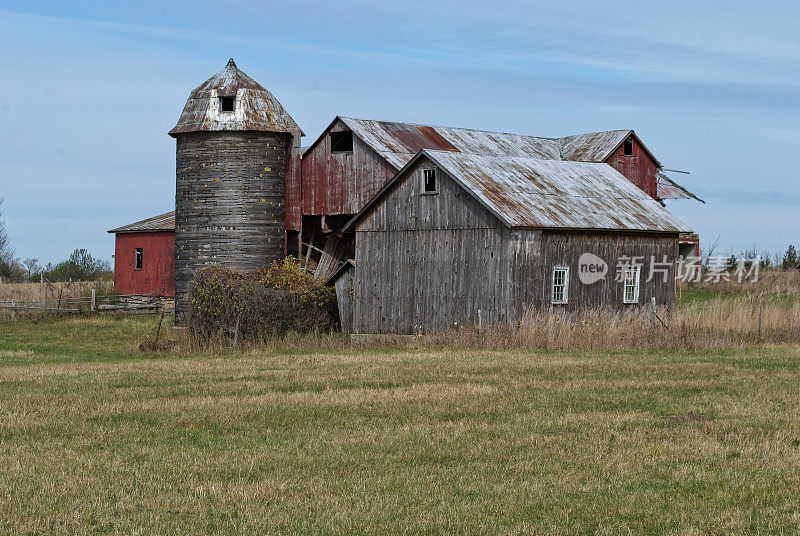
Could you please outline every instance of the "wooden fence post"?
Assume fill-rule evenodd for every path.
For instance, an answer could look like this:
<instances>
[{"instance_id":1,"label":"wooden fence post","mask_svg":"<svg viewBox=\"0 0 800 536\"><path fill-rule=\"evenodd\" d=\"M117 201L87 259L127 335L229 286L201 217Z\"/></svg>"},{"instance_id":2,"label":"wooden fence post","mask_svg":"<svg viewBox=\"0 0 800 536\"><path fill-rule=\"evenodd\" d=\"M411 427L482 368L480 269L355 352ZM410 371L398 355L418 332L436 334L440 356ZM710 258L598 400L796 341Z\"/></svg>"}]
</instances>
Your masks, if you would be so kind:
<instances>
[{"instance_id":1,"label":"wooden fence post","mask_svg":"<svg viewBox=\"0 0 800 536\"><path fill-rule=\"evenodd\" d=\"M44 286L44 276L42 272L40 275L40 293L43 292Z\"/></svg>"},{"instance_id":2,"label":"wooden fence post","mask_svg":"<svg viewBox=\"0 0 800 536\"><path fill-rule=\"evenodd\" d=\"M482 317L482 310L479 308L477 312L478 328L479 337L482 343L483 332Z\"/></svg>"},{"instance_id":3,"label":"wooden fence post","mask_svg":"<svg viewBox=\"0 0 800 536\"><path fill-rule=\"evenodd\" d=\"M96 290L92 288L91 293L91 302L90 309L93 313L96 309Z\"/></svg>"},{"instance_id":4,"label":"wooden fence post","mask_svg":"<svg viewBox=\"0 0 800 536\"><path fill-rule=\"evenodd\" d=\"M650 304L651 314L651 328L655 330L656 324L657 310L656 299L657 298L653 297L652 296Z\"/></svg>"},{"instance_id":5,"label":"wooden fence post","mask_svg":"<svg viewBox=\"0 0 800 536\"><path fill-rule=\"evenodd\" d=\"M14 308L15 306L15 301L13 298L11 301L12 310L11 308L11 319L14 320L16 319L16 312Z\"/></svg>"}]
</instances>

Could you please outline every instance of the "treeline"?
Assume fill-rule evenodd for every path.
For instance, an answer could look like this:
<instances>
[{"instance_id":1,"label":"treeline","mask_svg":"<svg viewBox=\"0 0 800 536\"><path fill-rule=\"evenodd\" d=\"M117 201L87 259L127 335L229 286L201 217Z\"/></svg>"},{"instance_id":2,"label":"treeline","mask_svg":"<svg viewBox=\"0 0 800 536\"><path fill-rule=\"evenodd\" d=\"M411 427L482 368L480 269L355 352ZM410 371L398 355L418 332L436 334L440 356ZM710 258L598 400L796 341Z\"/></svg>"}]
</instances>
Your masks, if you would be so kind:
<instances>
[{"instance_id":1,"label":"treeline","mask_svg":"<svg viewBox=\"0 0 800 536\"><path fill-rule=\"evenodd\" d=\"M56 264L49 263L44 267L40 266L38 258L31 258L22 260L17 258L7 231L3 214L3 199L0 197L0 280L19 283L31 281L39 281L42 275L52 282L69 281L90 281L112 272L112 268L109 262L95 258L85 249L77 249L72 252L67 259Z\"/></svg>"},{"instance_id":2,"label":"treeline","mask_svg":"<svg viewBox=\"0 0 800 536\"><path fill-rule=\"evenodd\" d=\"M9 282L38 282L42 275L51 282L80 281L93 281L113 272L109 262L95 258L85 249L75 249L67 259L56 264L49 263L43 267L39 265L38 259L33 258L23 260L0 258L0 279Z\"/></svg>"}]
</instances>

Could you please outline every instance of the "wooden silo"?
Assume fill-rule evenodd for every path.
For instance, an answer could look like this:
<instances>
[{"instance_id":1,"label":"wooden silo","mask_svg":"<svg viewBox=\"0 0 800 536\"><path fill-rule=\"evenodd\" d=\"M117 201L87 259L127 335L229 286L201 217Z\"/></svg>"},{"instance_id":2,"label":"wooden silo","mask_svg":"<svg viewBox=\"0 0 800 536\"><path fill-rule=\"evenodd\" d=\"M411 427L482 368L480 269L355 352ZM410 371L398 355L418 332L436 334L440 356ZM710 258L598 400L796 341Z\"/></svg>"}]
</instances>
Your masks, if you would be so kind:
<instances>
[{"instance_id":1,"label":"wooden silo","mask_svg":"<svg viewBox=\"0 0 800 536\"><path fill-rule=\"evenodd\" d=\"M180 321L188 310L186 298L193 275L200 267L216 264L244 270L257 269L283 257L285 252L286 191L299 183L300 138L303 134L295 122L272 94L240 70L231 58L225 68L192 91L176 126L168 133L177 140L176 171L175 261L176 323Z\"/></svg>"}]
</instances>

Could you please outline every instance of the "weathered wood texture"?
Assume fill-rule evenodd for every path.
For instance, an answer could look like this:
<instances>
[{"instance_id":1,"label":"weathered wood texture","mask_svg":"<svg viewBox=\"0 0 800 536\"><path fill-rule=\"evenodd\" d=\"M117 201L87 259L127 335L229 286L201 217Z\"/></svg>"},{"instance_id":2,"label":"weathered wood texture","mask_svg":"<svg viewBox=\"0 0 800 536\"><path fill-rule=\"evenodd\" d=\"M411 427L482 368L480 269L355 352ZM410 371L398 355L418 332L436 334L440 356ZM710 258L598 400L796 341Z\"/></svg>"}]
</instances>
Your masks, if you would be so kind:
<instances>
[{"instance_id":1,"label":"weathered wood texture","mask_svg":"<svg viewBox=\"0 0 800 536\"><path fill-rule=\"evenodd\" d=\"M349 262L343 273L339 275L334 284L342 333L350 335L353 331L354 305L353 299L354 291L354 276L355 268Z\"/></svg>"},{"instance_id":2,"label":"weathered wood texture","mask_svg":"<svg viewBox=\"0 0 800 536\"><path fill-rule=\"evenodd\" d=\"M508 275L507 256L502 254L511 232L454 182L440 174L438 195L421 195L421 168L428 166L423 163L412 170L358 227L356 241L356 273L354 281L354 332L411 334L420 326L426 331L444 330L452 327L454 323L473 324L477 321L477 311L482 308L484 324L492 324L505 321L504 305L508 296Z\"/></svg>"},{"instance_id":3,"label":"weathered wood texture","mask_svg":"<svg viewBox=\"0 0 800 536\"><path fill-rule=\"evenodd\" d=\"M193 274L202 266L216 264L248 270L263 267L284 255L285 192L287 145L291 139L290 135L259 132L224 131L181 134L177 136L175 264L176 319L180 319L187 312L186 297Z\"/></svg>"},{"instance_id":4,"label":"weathered wood texture","mask_svg":"<svg viewBox=\"0 0 800 536\"><path fill-rule=\"evenodd\" d=\"M355 214L394 176L397 170L356 136L353 138L353 152L331 153L330 132L348 131L348 127L338 119L302 157L302 214L307 215L322 215Z\"/></svg>"},{"instance_id":5,"label":"weathered wood texture","mask_svg":"<svg viewBox=\"0 0 800 536\"><path fill-rule=\"evenodd\" d=\"M175 255L174 232L169 231L154 232L118 233L115 240L115 250L114 285L116 294L155 294L159 296L174 296L174 261ZM135 248L143 248L142 266L140 270L135 270Z\"/></svg>"},{"instance_id":6,"label":"weathered wood texture","mask_svg":"<svg viewBox=\"0 0 800 536\"><path fill-rule=\"evenodd\" d=\"M660 305L671 307L673 303L674 262L677 251L677 234L510 230L443 172L439 173L439 194L422 195L421 169L431 166L429 161L424 160L411 169L356 227L356 267L354 281L354 333L412 334L420 327L426 332L449 330L454 323L476 325L478 308L485 326L519 322L528 308L549 308L553 266L570 266L569 303L562 307L568 310L590 307L620 309L631 306L622 303L622 283L615 281L616 260L622 256L644 257L643 261L639 303L644 304L654 295ZM595 253L609 263L609 272L603 281L590 285L580 284L578 260L584 252ZM648 283L651 255L661 262L666 255L666 282L661 276Z\"/></svg>"},{"instance_id":7,"label":"weathered wood texture","mask_svg":"<svg viewBox=\"0 0 800 536\"><path fill-rule=\"evenodd\" d=\"M632 141L632 155L624 155L624 143L617 148L605 161L646 193L655 199L658 199L656 173L659 166L656 162L644 148L637 138L633 136Z\"/></svg>"},{"instance_id":8,"label":"weathered wood texture","mask_svg":"<svg viewBox=\"0 0 800 536\"><path fill-rule=\"evenodd\" d=\"M565 266L570 268L567 304L553 306L570 311L583 309L602 308L621 310L637 305L623 303L623 283L617 280L617 268L619 259L637 257L641 264L640 291L638 305L648 304L651 297L655 297L659 306L670 308L674 306L674 290L675 262L678 248L677 235L658 234L608 233L569 231L556 232L550 231L520 230L512 233L509 251L511 258L511 300L509 306L509 318L519 320L529 308L550 308L552 287L552 271L555 266ZM581 284L579 260L582 253L591 253L603 259L608 265L608 272L604 279L589 285Z\"/></svg>"},{"instance_id":9,"label":"weathered wood texture","mask_svg":"<svg viewBox=\"0 0 800 536\"><path fill-rule=\"evenodd\" d=\"M296 132L287 145L287 156L285 190L285 230L290 231L299 231L301 227L302 214L301 205L301 150L300 146L301 140L300 132Z\"/></svg>"}]
</instances>

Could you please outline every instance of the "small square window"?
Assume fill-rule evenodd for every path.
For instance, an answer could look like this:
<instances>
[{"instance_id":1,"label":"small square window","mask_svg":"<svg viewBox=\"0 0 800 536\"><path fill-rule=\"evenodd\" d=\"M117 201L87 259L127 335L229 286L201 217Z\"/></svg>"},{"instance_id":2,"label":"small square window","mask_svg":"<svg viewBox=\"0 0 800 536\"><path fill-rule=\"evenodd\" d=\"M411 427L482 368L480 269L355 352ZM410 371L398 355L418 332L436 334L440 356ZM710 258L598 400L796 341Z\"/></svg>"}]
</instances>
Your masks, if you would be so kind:
<instances>
[{"instance_id":1,"label":"small square window","mask_svg":"<svg viewBox=\"0 0 800 536\"><path fill-rule=\"evenodd\" d=\"M640 271L640 266L630 266L624 268L624 278L623 283L624 287L623 302L627 304L639 303Z\"/></svg>"},{"instance_id":2,"label":"small square window","mask_svg":"<svg viewBox=\"0 0 800 536\"><path fill-rule=\"evenodd\" d=\"M219 97L220 112L233 112L235 103L235 97L226 96L224 97Z\"/></svg>"},{"instance_id":3,"label":"small square window","mask_svg":"<svg viewBox=\"0 0 800 536\"><path fill-rule=\"evenodd\" d=\"M552 304L568 304L569 267L558 266L553 269L552 286Z\"/></svg>"},{"instance_id":4,"label":"small square window","mask_svg":"<svg viewBox=\"0 0 800 536\"><path fill-rule=\"evenodd\" d=\"M336 153L353 152L353 137L351 131L344 131L340 132L330 132L331 153Z\"/></svg>"},{"instance_id":5,"label":"small square window","mask_svg":"<svg viewBox=\"0 0 800 536\"><path fill-rule=\"evenodd\" d=\"M625 156L633 156L633 143L631 138L629 138L624 141L624 146L623 151Z\"/></svg>"},{"instance_id":6,"label":"small square window","mask_svg":"<svg viewBox=\"0 0 800 536\"><path fill-rule=\"evenodd\" d=\"M143 265L143 248L135 248L135 270L141 270Z\"/></svg>"},{"instance_id":7,"label":"small square window","mask_svg":"<svg viewBox=\"0 0 800 536\"><path fill-rule=\"evenodd\" d=\"M438 193L437 172L438 171L434 168L430 169L423 169L422 173L423 185L423 193L430 194Z\"/></svg>"}]
</instances>

